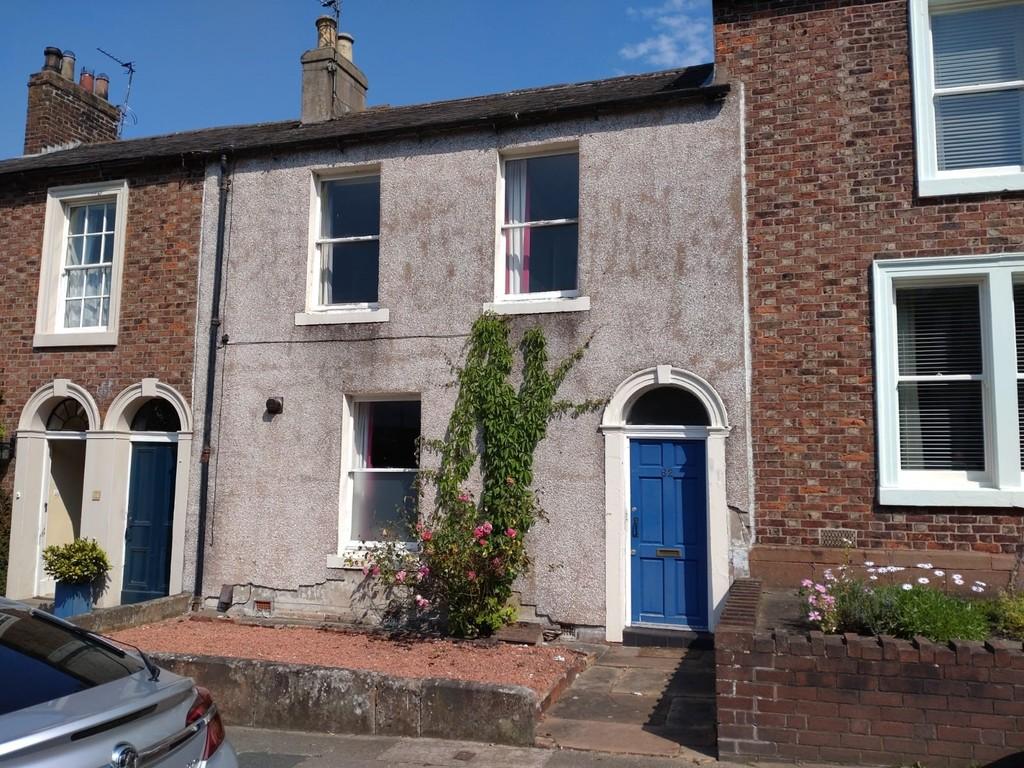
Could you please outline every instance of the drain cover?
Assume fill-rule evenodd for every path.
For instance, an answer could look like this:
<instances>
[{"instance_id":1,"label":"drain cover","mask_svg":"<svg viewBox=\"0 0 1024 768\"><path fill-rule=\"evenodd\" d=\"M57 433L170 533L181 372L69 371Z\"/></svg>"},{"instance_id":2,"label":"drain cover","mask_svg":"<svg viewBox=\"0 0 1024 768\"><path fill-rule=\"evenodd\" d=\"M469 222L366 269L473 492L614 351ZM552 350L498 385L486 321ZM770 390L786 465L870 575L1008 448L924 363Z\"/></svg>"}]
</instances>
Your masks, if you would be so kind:
<instances>
[{"instance_id":1,"label":"drain cover","mask_svg":"<svg viewBox=\"0 0 1024 768\"><path fill-rule=\"evenodd\" d=\"M476 753L471 751L463 750L456 753L452 758L459 761L467 762L471 761L476 757Z\"/></svg>"}]
</instances>

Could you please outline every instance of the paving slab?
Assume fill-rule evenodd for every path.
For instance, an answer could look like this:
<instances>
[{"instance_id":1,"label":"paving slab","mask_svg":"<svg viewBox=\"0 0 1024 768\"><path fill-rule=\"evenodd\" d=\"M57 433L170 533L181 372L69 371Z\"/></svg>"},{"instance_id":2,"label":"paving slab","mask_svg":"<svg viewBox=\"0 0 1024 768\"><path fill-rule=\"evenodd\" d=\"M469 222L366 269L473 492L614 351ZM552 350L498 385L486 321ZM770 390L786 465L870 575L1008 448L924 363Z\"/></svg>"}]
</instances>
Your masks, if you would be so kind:
<instances>
[{"instance_id":1,"label":"paving slab","mask_svg":"<svg viewBox=\"0 0 1024 768\"><path fill-rule=\"evenodd\" d=\"M637 754L670 757L674 757L680 754L680 745L670 739L645 731L642 727L629 723L616 723L546 718L540 725L538 729L540 733L552 739L559 747L571 749L588 750L618 754Z\"/></svg>"}]
</instances>

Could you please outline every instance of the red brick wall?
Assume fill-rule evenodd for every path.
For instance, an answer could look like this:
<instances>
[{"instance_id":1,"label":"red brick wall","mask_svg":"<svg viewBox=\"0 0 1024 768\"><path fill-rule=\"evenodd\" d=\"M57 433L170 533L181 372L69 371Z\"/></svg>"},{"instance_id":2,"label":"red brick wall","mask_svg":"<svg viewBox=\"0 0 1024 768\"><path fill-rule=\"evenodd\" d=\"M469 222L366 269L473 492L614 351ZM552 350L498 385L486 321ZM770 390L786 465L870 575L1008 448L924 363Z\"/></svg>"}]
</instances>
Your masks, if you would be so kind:
<instances>
[{"instance_id":1,"label":"red brick wall","mask_svg":"<svg viewBox=\"0 0 1024 768\"><path fill-rule=\"evenodd\" d=\"M35 154L46 148L67 144L71 142L87 144L116 140L120 114L115 106L51 71L44 71L33 74L29 81L24 150L24 154Z\"/></svg>"},{"instance_id":2,"label":"red brick wall","mask_svg":"<svg viewBox=\"0 0 1024 768\"><path fill-rule=\"evenodd\" d=\"M1013 553L1024 537L1024 517L1013 510L898 508L876 506L870 267L875 258L999 253L1024 249L1024 193L920 199L915 195L907 0L792 2L761 0L714 0L717 63L745 85L750 297L752 318L753 389L751 406L757 502L756 533L760 545L816 546L822 527L843 527L858 530L858 546Z\"/></svg>"},{"instance_id":3,"label":"red brick wall","mask_svg":"<svg viewBox=\"0 0 1024 768\"><path fill-rule=\"evenodd\" d=\"M888 638L754 630L757 607L750 608L750 589L740 589L742 605L732 608L738 595L734 586L715 638L719 759L745 757L850 763L858 766L921 762L931 768L978 765L1024 751L1024 651L1020 642L958 642L940 645L921 639L913 642Z\"/></svg>"},{"instance_id":4,"label":"red brick wall","mask_svg":"<svg viewBox=\"0 0 1024 768\"><path fill-rule=\"evenodd\" d=\"M118 346L111 348L33 348L45 210L46 186L93 181L118 176L109 174L31 182L3 181L0 185L0 337L4 340L0 361L0 421L9 436L15 432L22 408L33 391L55 378L68 378L90 391L104 415L112 399L129 385L148 377L156 377L177 389L191 403L199 235L202 193L202 169L191 172L178 169L129 177L128 207ZM3 486L9 489L14 475L13 465L1 468Z\"/></svg>"}]
</instances>

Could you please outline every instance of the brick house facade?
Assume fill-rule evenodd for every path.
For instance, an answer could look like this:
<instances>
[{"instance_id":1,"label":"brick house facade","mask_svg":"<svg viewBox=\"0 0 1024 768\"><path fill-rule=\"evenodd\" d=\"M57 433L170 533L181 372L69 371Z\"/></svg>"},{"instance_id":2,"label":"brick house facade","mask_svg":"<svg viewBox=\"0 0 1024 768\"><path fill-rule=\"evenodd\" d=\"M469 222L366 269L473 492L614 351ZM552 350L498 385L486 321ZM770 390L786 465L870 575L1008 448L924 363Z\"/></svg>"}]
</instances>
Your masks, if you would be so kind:
<instances>
[{"instance_id":1,"label":"brick house facade","mask_svg":"<svg viewBox=\"0 0 1024 768\"><path fill-rule=\"evenodd\" d=\"M190 434L199 241L204 165L180 158L131 164L113 157L102 163L76 157L89 146L54 153L51 148L115 141L120 113L84 79L73 82L73 64L62 72L59 49L48 49L45 68L30 78L24 157L0 162L0 282L5 300L0 315L4 351L0 358L0 424L14 451L14 459L0 463L0 488L11 503L2 526L5 551L11 530L6 595L19 598L45 596L48 590L39 566L39 543L53 543L79 536L97 538L112 560L111 584L101 604L120 603L131 443L131 421L146 402L159 399L176 410L180 434L158 438L188 445ZM70 225L73 210L97 211L109 205L102 229L114 256L94 254L98 267L84 270L83 282L99 276L107 262L106 304L96 329L81 320L71 329L63 312L75 291L66 286L76 268L66 252L75 236ZM182 450L177 472L181 514L187 492L188 452ZM181 591L182 544L178 542L171 570L174 591ZM61 431L53 415L59 411L88 421ZM95 190L112 183L125 190L111 197ZM125 211L117 211L118 231L109 220L123 202ZM93 263L89 256L78 259L83 267ZM54 520L53 508L59 508L63 520Z\"/></svg>"},{"instance_id":2,"label":"brick house facade","mask_svg":"<svg viewBox=\"0 0 1024 768\"><path fill-rule=\"evenodd\" d=\"M1017 253L1024 242L1024 192L921 197L915 179L915 137L908 2L885 0L769 3L758 0L714 0L716 60L745 90L746 172L753 381L751 405L755 471L757 545L751 556L752 573L790 586L814 562L838 562L837 552L820 549L830 528L854 533L858 548L887 551L890 558L928 559L985 574L1005 583L1024 536L1024 518L1019 509L946 506L897 506L879 503L871 271L875 260Z\"/></svg>"}]
</instances>

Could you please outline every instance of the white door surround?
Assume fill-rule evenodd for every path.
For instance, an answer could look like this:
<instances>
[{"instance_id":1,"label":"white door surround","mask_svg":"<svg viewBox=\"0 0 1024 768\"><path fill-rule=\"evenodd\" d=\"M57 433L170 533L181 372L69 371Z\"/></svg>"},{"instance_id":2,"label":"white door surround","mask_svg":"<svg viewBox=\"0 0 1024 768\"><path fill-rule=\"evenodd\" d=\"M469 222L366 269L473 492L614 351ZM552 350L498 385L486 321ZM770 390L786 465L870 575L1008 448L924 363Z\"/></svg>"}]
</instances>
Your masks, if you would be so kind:
<instances>
[{"instance_id":1,"label":"white door surround","mask_svg":"<svg viewBox=\"0 0 1024 768\"><path fill-rule=\"evenodd\" d=\"M70 397L82 405L88 418L88 430L84 434L86 444L81 526L81 537L95 539L108 555L112 566L105 591L97 601L100 607L117 605L120 600L124 562L124 538L127 515L131 444L134 439L163 440L174 439L179 443L171 552L170 594L182 591L184 554L185 518L189 481L192 429L191 411L185 399L173 388L154 378L131 385L114 398L101 425L99 408L87 390L65 379L56 379L37 390L24 406L18 426L10 550L6 594L13 599L33 597L36 593L38 550L44 489L48 467L48 439L58 435L45 430L46 421L57 402ZM175 408L182 429L175 436L130 432L132 417L144 403L158 397L166 400Z\"/></svg>"},{"instance_id":2,"label":"white door surround","mask_svg":"<svg viewBox=\"0 0 1024 768\"><path fill-rule=\"evenodd\" d=\"M724 402L711 385L697 374L667 365L659 365L633 374L620 385L605 408L600 428L605 438L606 560L606 639L610 642L622 642L623 629L630 623L630 491L629 442L630 438L695 439L705 440L707 465L708 599L708 626L712 631L717 623L729 584L729 518L726 498L725 439L731 431ZM630 408L642 394L656 387L677 387L695 396L704 406L710 423L706 426L672 425L627 425Z\"/></svg>"}]
</instances>

